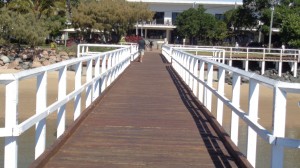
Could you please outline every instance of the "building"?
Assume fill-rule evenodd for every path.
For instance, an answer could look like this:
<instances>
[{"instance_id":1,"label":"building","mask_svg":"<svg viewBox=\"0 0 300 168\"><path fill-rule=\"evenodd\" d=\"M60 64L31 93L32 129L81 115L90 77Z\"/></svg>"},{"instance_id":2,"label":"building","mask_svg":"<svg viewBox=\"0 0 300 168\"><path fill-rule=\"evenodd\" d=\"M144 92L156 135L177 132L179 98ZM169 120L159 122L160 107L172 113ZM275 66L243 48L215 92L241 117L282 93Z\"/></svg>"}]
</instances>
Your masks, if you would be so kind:
<instances>
[{"instance_id":1,"label":"building","mask_svg":"<svg viewBox=\"0 0 300 168\"><path fill-rule=\"evenodd\" d=\"M175 31L176 27L174 24L177 16L182 12L191 8L196 8L201 4L206 10L206 12L215 15L216 18L221 19L224 17L224 13L227 11L243 4L241 0L233 1L235 0L126 0L129 2L138 2L147 3L150 9L155 12L154 16L153 21L141 21L135 25L136 29L135 35L143 35L146 39L150 39L154 41L167 41L173 43L175 39L176 35Z\"/></svg>"}]
</instances>

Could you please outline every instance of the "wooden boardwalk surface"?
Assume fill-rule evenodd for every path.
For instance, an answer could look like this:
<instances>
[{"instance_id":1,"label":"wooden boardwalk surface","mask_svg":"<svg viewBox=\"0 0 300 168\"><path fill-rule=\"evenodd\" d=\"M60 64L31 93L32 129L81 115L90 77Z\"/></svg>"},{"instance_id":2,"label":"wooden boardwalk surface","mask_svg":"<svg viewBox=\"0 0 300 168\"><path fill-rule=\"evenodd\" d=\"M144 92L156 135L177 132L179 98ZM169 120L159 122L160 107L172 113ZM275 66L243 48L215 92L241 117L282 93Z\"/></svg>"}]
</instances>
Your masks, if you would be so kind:
<instances>
[{"instance_id":1,"label":"wooden boardwalk surface","mask_svg":"<svg viewBox=\"0 0 300 168\"><path fill-rule=\"evenodd\" d=\"M30 167L55 167L74 168L78 167L129 168L175 168L198 167L240 167L234 158L229 154L224 145L206 118L196 106L190 102L190 98L186 96L186 91L175 78L174 74L158 52L146 52L143 63L133 62L132 64L95 106L91 112L87 115L76 129L74 133L67 133L71 135L51 157L44 155L40 158L46 158L45 162L40 159L33 163Z\"/></svg>"}]
</instances>

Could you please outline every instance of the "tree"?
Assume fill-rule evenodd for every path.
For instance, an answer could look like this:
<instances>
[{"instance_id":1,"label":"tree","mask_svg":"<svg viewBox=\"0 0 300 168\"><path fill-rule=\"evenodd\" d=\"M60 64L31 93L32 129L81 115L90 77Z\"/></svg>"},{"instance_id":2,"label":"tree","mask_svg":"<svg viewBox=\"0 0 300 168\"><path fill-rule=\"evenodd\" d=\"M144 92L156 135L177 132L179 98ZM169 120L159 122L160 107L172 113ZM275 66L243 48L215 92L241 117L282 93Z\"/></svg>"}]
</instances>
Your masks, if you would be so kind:
<instances>
[{"instance_id":1,"label":"tree","mask_svg":"<svg viewBox=\"0 0 300 168\"><path fill-rule=\"evenodd\" d=\"M191 8L179 14L177 18L176 19L175 23L177 27L177 32L182 36L187 37L191 40L190 41L191 44L195 44L195 40L196 38L200 38L203 40L207 40L205 39L209 38L208 33L211 29L212 30L215 25L216 21L215 17L211 14L205 13L205 8L204 10L203 6L199 6L197 9L193 8Z\"/></svg>"},{"instance_id":2,"label":"tree","mask_svg":"<svg viewBox=\"0 0 300 168\"><path fill-rule=\"evenodd\" d=\"M0 23L0 27L2 27L2 30L0 31L0 35L2 43L6 43L6 41L13 39L16 41L20 42L24 42L32 46L43 44L49 32L47 29L45 22L42 20L38 20L36 19L34 14L32 13L22 14L18 13L5 9L1 9L0 15L0 19L3 21Z\"/></svg>"},{"instance_id":3,"label":"tree","mask_svg":"<svg viewBox=\"0 0 300 168\"><path fill-rule=\"evenodd\" d=\"M300 47L300 15L296 13L292 14L289 14L283 21L281 32L282 41L292 47Z\"/></svg>"},{"instance_id":4,"label":"tree","mask_svg":"<svg viewBox=\"0 0 300 168\"><path fill-rule=\"evenodd\" d=\"M142 21L151 20L153 16L153 12L149 10L147 5L143 3L130 3L125 0L107 0L95 1L89 0L91 1L85 1L80 3L77 9L72 10L72 22L75 28L80 28L81 32L85 32L87 35L91 34L93 30L98 31L107 32L116 36L116 40L113 42L117 42L120 40L121 36L125 34L128 30L133 28L133 26L136 22L140 20Z\"/></svg>"},{"instance_id":5,"label":"tree","mask_svg":"<svg viewBox=\"0 0 300 168\"><path fill-rule=\"evenodd\" d=\"M24 42L33 46L38 44L42 44L49 35L54 37L58 35L60 30L64 28L66 20L65 0L11 0L7 1L6 5L2 6L0 15L6 20L4 28L1 33L2 41L9 41L10 39L14 39L20 42ZM12 19L14 21L8 21Z\"/></svg>"},{"instance_id":6,"label":"tree","mask_svg":"<svg viewBox=\"0 0 300 168\"><path fill-rule=\"evenodd\" d=\"M200 22L199 24L200 20L198 18L198 14L197 9L191 8L179 14L176 19L175 23L177 27L177 31L181 36L188 37L189 39L193 39L199 34L200 26L199 28Z\"/></svg>"},{"instance_id":7,"label":"tree","mask_svg":"<svg viewBox=\"0 0 300 168\"><path fill-rule=\"evenodd\" d=\"M65 0L11 0L8 4L8 9L24 14L32 12L35 16L37 19L41 19L43 17L48 17L53 15L57 12L61 10L65 10L66 2Z\"/></svg>"},{"instance_id":8,"label":"tree","mask_svg":"<svg viewBox=\"0 0 300 168\"><path fill-rule=\"evenodd\" d=\"M268 1L264 0L244 0L244 4L243 7L250 10L249 11L249 12L253 13L251 14L256 16L257 20L261 20L264 24L262 27L262 32L265 34L269 33L270 30L271 10L272 5L274 8L273 23L272 28L279 28L281 33L279 35L281 40L286 43L294 46L298 43L296 38L300 38L297 34L298 31L299 33L299 26L296 24L300 21L298 19L300 15L300 1L298 0L272 0ZM243 23L246 20L242 20Z\"/></svg>"},{"instance_id":9,"label":"tree","mask_svg":"<svg viewBox=\"0 0 300 168\"><path fill-rule=\"evenodd\" d=\"M257 18L256 17L252 12L253 10L248 8L242 7L238 7L237 9L233 9L226 12L225 13L225 20L224 20L227 24L228 28L232 29L235 33L239 34L242 29L250 29L256 26L257 22Z\"/></svg>"},{"instance_id":10,"label":"tree","mask_svg":"<svg viewBox=\"0 0 300 168\"><path fill-rule=\"evenodd\" d=\"M219 44L222 44L224 39L228 37L228 30L225 22L221 21L217 21L214 26L213 29L212 29L208 31L208 35L211 40L214 46L217 42Z\"/></svg>"}]
</instances>

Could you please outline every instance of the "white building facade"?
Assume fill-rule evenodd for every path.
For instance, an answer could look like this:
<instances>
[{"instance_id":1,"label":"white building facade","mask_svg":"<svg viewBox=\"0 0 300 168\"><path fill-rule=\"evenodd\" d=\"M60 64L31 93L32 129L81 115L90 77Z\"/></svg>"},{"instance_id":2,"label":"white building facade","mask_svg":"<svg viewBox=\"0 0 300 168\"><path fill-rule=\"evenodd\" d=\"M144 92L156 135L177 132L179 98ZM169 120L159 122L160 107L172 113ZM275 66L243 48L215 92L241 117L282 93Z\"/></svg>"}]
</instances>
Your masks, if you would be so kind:
<instances>
[{"instance_id":1,"label":"white building facade","mask_svg":"<svg viewBox=\"0 0 300 168\"><path fill-rule=\"evenodd\" d=\"M216 18L221 19L223 18L225 12L238 6L242 5L242 0L235 1L233 0L222 0L224 1L218 0L126 0L129 2L135 2L148 3L149 9L155 12L155 17L154 15L153 21L141 21L135 25L136 29L135 35L143 36L147 39L150 39L156 41L164 41L173 42L176 35L175 28L176 30L175 22L177 15L186 10L190 8L198 8L199 5L203 5L206 10L206 12L211 14L215 16Z\"/></svg>"}]
</instances>

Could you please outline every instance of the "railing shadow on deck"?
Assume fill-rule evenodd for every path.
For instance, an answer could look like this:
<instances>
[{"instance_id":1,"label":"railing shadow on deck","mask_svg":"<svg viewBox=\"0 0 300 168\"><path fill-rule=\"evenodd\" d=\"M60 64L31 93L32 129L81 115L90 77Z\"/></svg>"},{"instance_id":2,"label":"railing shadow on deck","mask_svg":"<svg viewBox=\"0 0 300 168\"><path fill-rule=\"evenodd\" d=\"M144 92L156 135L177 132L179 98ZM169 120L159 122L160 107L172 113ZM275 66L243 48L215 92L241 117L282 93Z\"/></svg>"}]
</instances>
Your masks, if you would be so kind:
<instances>
[{"instance_id":1,"label":"railing shadow on deck","mask_svg":"<svg viewBox=\"0 0 300 168\"><path fill-rule=\"evenodd\" d=\"M186 86L182 80L171 66L167 65L166 68L170 75L178 91L183 102L189 111L194 120L194 121L197 126L200 135L203 139L208 152L214 163L216 167L231 167L228 160L234 160L239 167L252 167L252 166L243 154L243 153L239 151L238 147L232 142L229 136L221 125L219 125L214 116L209 113L209 112L203 104L197 100L190 89ZM224 145L228 151L231 156L225 153L221 150L220 143L224 143ZM161 57L164 63L169 63L162 54ZM212 131L216 131L217 135L213 135ZM209 128L211 124L212 128Z\"/></svg>"}]
</instances>

